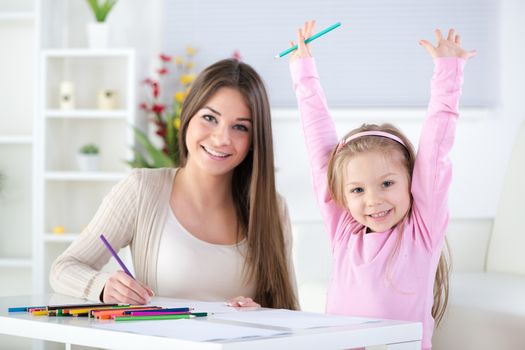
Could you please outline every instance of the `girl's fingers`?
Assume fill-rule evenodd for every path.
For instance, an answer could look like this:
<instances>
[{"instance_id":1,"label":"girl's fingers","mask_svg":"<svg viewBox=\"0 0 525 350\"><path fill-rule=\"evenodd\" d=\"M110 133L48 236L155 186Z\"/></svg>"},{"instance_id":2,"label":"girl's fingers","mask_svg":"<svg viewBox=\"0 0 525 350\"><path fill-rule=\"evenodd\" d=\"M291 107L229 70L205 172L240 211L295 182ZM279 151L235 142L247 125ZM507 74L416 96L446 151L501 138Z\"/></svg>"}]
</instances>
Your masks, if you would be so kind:
<instances>
[{"instance_id":1,"label":"girl's fingers","mask_svg":"<svg viewBox=\"0 0 525 350\"><path fill-rule=\"evenodd\" d=\"M304 46L304 44L302 38L302 29L299 28L297 31L297 41L298 49L299 47L300 49L302 42Z\"/></svg>"},{"instance_id":2,"label":"girl's fingers","mask_svg":"<svg viewBox=\"0 0 525 350\"><path fill-rule=\"evenodd\" d=\"M305 23L306 30L305 37L308 38L312 36L314 25L315 27L315 20L311 20Z\"/></svg>"},{"instance_id":3,"label":"girl's fingers","mask_svg":"<svg viewBox=\"0 0 525 350\"><path fill-rule=\"evenodd\" d=\"M433 58L435 54L435 49L432 45L431 43L426 40L420 40L419 43Z\"/></svg>"},{"instance_id":4,"label":"girl's fingers","mask_svg":"<svg viewBox=\"0 0 525 350\"><path fill-rule=\"evenodd\" d=\"M454 42L455 36L455 29L451 28L448 33L447 40Z\"/></svg>"},{"instance_id":5,"label":"girl's fingers","mask_svg":"<svg viewBox=\"0 0 525 350\"><path fill-rule=\"evenodd\" d=\"M435 29L434 34L435 34L436 44L439 45L439 43L440 43L442 39L442 35L440 29Z\"/></svg>"},{"instance_id":6,"label":"girl's fingers","mask_svg":"<svg viewBox=\"0 0 525 350\"><path fill-rule=\"evenodd\" d=\"M477 55L477 51L476 50L472 50L470 51L466 51L466 58L469 59Z\"/></svg>"},{"instance_id":7,"label":"girl's fingers","mask_svg":"<svg viewBox=\"0 0 525 350\"><path fill-rule=\"evenodd\" d=\"M454 41L457 45L461 46L461 37L459 34L455 36L455 40Z\"/></svg>"}]
</instances>

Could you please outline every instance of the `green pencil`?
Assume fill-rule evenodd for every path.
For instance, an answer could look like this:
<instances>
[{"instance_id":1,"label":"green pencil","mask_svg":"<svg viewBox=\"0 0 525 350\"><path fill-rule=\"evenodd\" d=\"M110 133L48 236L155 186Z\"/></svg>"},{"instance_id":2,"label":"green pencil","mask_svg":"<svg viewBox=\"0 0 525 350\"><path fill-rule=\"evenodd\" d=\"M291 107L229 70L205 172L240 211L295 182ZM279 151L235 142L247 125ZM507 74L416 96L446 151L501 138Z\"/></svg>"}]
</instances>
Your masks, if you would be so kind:
<instances>
[{"instance_id":1,"label":"green pencil","mask_svg":"<svg viewBox=\"0 0 525 350\"><path fill-rule=\"evenodd\" d=\"M180 314L163 315L147 316L120 316L114 317L115 321L134 321L155 320L159 320L182 319L188 319L198 317L204 317L208 316L208 312L200 312L202 313Z\"/></svg>"},{"instance_id":2,"label":"green pencil","mask_svg":"<svg viewBox=\"0 0 525 350\"><path fill-rule=\"evenodd\" d=\"M342 23L338 22L333 25L315 34L309 38L305 39L304 43L307 44L312 41L327 33L340 26L341 24ZM276 58L280 58L292 52L298 48L298 45L293 45L295 46L289 48L289 49L285 50L278 54L273 57Z\"/></svg>"}]
</instances>

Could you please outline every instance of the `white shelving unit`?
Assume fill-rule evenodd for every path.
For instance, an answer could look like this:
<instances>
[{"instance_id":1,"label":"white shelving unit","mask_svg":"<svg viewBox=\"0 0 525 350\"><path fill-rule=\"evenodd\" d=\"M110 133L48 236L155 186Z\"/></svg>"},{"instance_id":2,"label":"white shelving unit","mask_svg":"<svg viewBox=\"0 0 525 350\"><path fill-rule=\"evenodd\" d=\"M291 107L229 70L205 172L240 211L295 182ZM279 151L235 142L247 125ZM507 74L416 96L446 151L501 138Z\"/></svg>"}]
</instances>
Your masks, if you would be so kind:
<instances>
[{"instance_id":1,"label":"white shelving unit","mask_svg":"<svg viewBox=\"0 0 525 350\"><path fill-rule=\"evenodd\" d=\"M38 164L35 171L38 182L35 189L36 201L36 218L34 264L37 293L49 292L48 275L51 263L79 234L92 217L104 197L115 183L124 178L129 171L129 166L124 162L132 157L134 115L136 107L135 96L135 51L130 49L93 50L89 49L51 49L42 51L40 55L40 73L38 115L36 142ZM79 170L76 161L77 150L86 143L94 143L100 147L100 170L87 172ZM62 81L72 82L74 89L75 109L61 109L59 101L59 86ZM105 110L97 108L97 93L102 89L110 89L117 92L118 102L115 109ZM52 233L57 226L63 227L65 233Z\"/></svg>"},{"instance_id":2,"label":"white shelving unit","mask_svg":"<svg viewBox=\"0 0 525 350\"><path fill-rule=\"evenodd\" d=\"M0 193L0 274L2 278L0 295L26 294L32 290L34 261L32 248L33 216L32 197L34 166L34 133L36 80L37 62L36 55L40 46L40 0L21 0L19 1L1 1L0 6L0 41L5 49L0 58L0 139L0 172L4 177L3 189Z\"/></svg>"}]
</instances>

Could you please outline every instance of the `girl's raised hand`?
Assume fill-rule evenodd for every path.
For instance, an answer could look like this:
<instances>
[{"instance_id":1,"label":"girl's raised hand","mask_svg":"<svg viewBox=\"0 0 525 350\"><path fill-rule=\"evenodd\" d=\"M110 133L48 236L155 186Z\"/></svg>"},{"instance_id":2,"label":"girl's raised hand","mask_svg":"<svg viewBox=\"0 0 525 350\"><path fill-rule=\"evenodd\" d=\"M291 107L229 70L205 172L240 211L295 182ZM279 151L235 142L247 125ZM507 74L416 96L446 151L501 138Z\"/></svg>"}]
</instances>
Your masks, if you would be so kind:
<instances>
[{"instance_id":1,"label":"girl's raised hand","mask_svg":"<svg viewBox=\"0 0 525 350\"><path fill-rule=\"evenodd\" d=\"M476 50L466 51L461 46L461 39L460 35L455 32L455 29L449 29L447 38L443 38L441 31L437 28L434 33L435 35L437 46L434 47L431 43L426 40L420 40L419 42L433 58L442 57L457 57L465 59L468 59L475 56L478 52Z\"/></svg>"},{"instance_id":2,"label":"girl's raised hand","mask_svg":"<svg viewBox=\"0 0 525 350\"><path fill-rule=\"evenodd\" d=\"M132 278L122 271L117 271L111 275L105 284L102 301L106 303L119 303L140 305L149 303L150 299L154 294L150 288L141 282Z\"/></svg>"},{"instance_id":3,"label":"girl's raised hand","mask_svg":"<svg viewBox=\"0 0 525 350\"><path fill-rule=\"evenodd\" d=\"M305 44L304 41L305 40L313 35L313 31L315 27L315 20L311 20L305 22L302 28L297 29L297 41L298 49L292 52L290 60L292 62L299 57L301 58L308 57L312 57L310 49L310 44ZM292 48L295 44L292 40L291 44Z\"/></svg>"}]
</instances>

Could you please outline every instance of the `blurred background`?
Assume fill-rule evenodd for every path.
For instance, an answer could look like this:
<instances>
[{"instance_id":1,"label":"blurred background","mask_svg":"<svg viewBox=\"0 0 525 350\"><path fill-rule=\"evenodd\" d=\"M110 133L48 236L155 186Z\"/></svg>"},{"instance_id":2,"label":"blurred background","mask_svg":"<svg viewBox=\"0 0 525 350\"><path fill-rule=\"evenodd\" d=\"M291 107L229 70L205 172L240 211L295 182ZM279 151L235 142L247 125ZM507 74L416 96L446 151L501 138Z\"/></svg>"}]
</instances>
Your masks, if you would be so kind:
<instances>
[{"instance_id":1,"label":"blurred background","mask_svg":"<svg viewBox=\"0 0 525 350\"><path fill-rule=\"evenodd\" d=\"M339 21L343 25L313 44L313 50L339 135L365 122L390 122L400 127L416 146L428 99L433 62L418 44L419 39L434 40L433 30L455 28L461 35L465 49L478 49L478 55L467 64L455 146L452 153L454 172L450 200L451 223L448 234L453 260L450 314L433 341L436 349L484 348L492 345L502 349L525 344L525 338L512 328L525 325L525 300L511 293L524 287L525 264L516 247L525 242L523 232L495 236L495 222L499 214L512 153L524 116L525 48L523 44L525 3L520 0L410 0L242 1L118 0L105 18L97 18L86 0L0 0L0 186L0 296L50 292L48 277L49 265L85 227L108 190L135 166L158 166L144 148L150 144L160 152L173 155L175 142L165 136L168 128L175 128L187 87L202 68L222 58L236 57L253 66L265 80L271 100L278 189L287 201L294 230L294 256L302 310L324 312L325 292L331 264L327 239L311 188L310 173L288 67L288 58L274 59L274 55L287 48L304 20L317 19L317 32ZM0 336L0 348L30 348L33 343ZM488 322L497 316L509 322L505 329L492 334ZM481 293L494 287L509 297L486 299ZM511 276L512 281L486 280L490 272ZM517 227L522 212L507 201ZM457 328L477 319L476 328ZM525 163L525 154L513 157L513 162ZM522 193L518 182L509 195ZM497 304L506 298L508 305Z\"/></svg>"}]
</instances>

